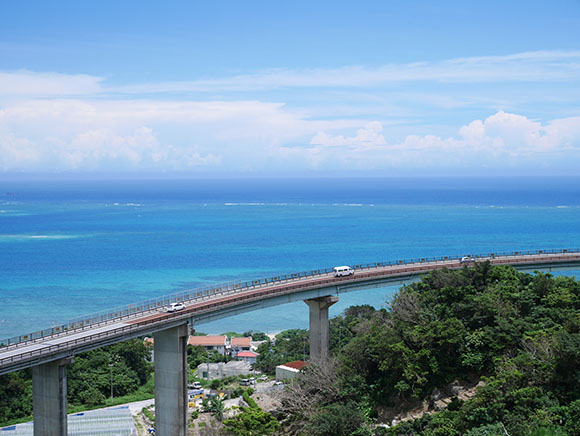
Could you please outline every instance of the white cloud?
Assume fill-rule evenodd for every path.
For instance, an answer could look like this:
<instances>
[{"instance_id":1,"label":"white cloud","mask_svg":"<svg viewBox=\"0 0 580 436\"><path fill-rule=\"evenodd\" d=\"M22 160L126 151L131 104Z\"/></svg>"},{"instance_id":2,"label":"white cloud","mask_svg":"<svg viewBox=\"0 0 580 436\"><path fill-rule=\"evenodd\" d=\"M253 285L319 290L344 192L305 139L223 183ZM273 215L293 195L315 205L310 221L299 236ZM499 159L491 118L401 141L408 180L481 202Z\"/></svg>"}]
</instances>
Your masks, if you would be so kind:
<instances>
[{"instance_id":1,"label":"white cloud","mask_svg":"<svg viewBox=\"0 0 580 436\"><path fill-rule=\"evenodd\" d=\"M76 169L80 167L87 169L97 169L108 163L112 163L116 166L125 166L129 168L138 166L146 161L158 162L167 156L167 152L159 148L159 142L153 134L151 129L146 127L140 127L131 135L122 136L108 129L91 130L78 135L69 143L60 150L63 161L69 164L69 168Z\"/></svg>"},{"instance_id":2,"label":"white cloud","mask_svg":"<svg viewBox=\"0 0 580 436\"><path fill-rule=\"evenodd\" d=\"M158 170L178 170L206 166L218 165L221 160L221 155L196 144L194 132L202 133L199 126L216 124L228 119L228 109L219 110L220 103L206 105L198 104L149 104L145 102L95 102L91 103L73 100L19 102L0 111L0 167L6 170L85 170L89 171ZM180 133L174 136L181 136L180 143L176 143L166 134L163 140L159 140L157 130L171 131L173 129ZM238 108L228 108L230 112L239 112L244 105L239 103Z\"/></svg>"},{"instance_id":3,"label":"white cloud","mask_svg":"<svg viewBox=\"0 0 580 436\"><path fill-rule=\"evenodd\" d=\"M318 132L310 142L313 145L320 145L326 147L330 146L337 147L346 147L344 146L360 148L380 146L387 144L384 136L380 133L383 129L382 124L377 121L375 121L368 123L362 128L357 130L355 137L345 137L341 135L333 136L329 135L324 132Z\"/></svg>"},{"instance_id":4,"label":"white cloud","mask_svg":"<svg viewBox=\"0 0 580 436\"><path fill-rule=\"evenodd\" d=\"M580 117L562 118L544 124L521 115L500 111L482 120L475 120L457 129L455 136L413 135L411 129L402 140L394 141L391 129L396 128L400 132L406 126L378 120L342 119L326 120L312 119L311 114L293 110L280 103L253 101L189 101L45 99L41 100L25 100L6 103L0 111L0 168L6 171L22 170L29 171L199 171L229 173L268 171L275 174L291 174L309 169L328 172L400 170L422 168L436 169L451 165L469 167L516 165L522 167L538 164L559 158L567 165L578 161L580 148Z\"/></svg>"},{"instance_id":5,"label":"white cloud","mask_svg":"<svg viewBox=\"0 0 580 436\"><path fill-rule=\"evenodd\" d=\"M306 139L318 130L354 127L359 121L311 121L285 108L283 104L252 101L173 102L169 101L87 101L58 99L21 101L6 105L0 112L0 167L6 170L83 170L94 171L125 170L185 170L193 168L218 168L260 170L268 159L283 169L287 166L279 161L281 145Z\"/></svg>"},{"instance_id":6,"label":"white cloud","mask_svg":"<svg viewBox=\"0 0 580 436\"><path fill-rule=\"evenodd\" d=\"M31 96L35 97L46 96L56 96L79 95L96 94L102 91L100 84L103 80L102 78L93 76L80 74L76 75L53 73L43 73L27 71L20 71L4 72L0 71L0 96Z\"/></svg>"},{"instance_id":7,"label":"white cloud","mask_svg":"<svg viewBox=\"0 0 580 436\"><path fill-rule=\"evenodd\" d=\"M2 132L0 129L0 169L9 170L16 168L28 169L41 162L41 155L31 141L25 138L20 138L9 132Z\"/></svg>"},{"instance_id":8,"label":"white cloud","mask_svg":"<svg viewBox=\"0 0 580 436\"><path fill-rule=\"evenodd\" d=\"M535 51L503 56L472 57L451 59L439 61L419 62L403 64L387 64L374 68L359 66L347 66L330 69L321 68L296 70L288 69L276 69L218 79L138 84L115 88L113 91L130 94L178 92L251 91L281 88L312 87L326 88L335 87L370 87L403 82L467 82L477 83L527 81L532 82L544 82L556 80L567 80L578 81L578 70L580 66L580 51Z\"/></svg>"},{"instance_id":9,"label":"white cloud","mask_svg":"<svg viewBox=\"0 0 580 436\"><path fill-rule=\"evenodd\" d=\"M580 150L580 117L571 117L553 121L545 127L545 136L539 140L540 147L547 151L549 151L555 148L560 148L564 150Z\"/></svg>"},{"instance_id":10,"label":"white cloud","mask_svg":"<svg viewBox=\"0 0 580 436\"><path fill-rule=\"evenodd\" d=\"M158 82L112 86L102 77L80 74L71 75L48 72L14 71L0 71L0 96L24 97L90 95L115 95L119 96L184 92L226 92L268 90L283 88L367 88L407 82L445 82L462 83L520 82L579 81L578 71L580 67L580 51L535 51L502 56L472 57L398 64L387 64L376 67L355 66L349 65L337 68L283 69L274 69L209 80L198 79L169 82Z\"/></svg>"},{"instance_id":11,"label":"white cloud","mask_svg":"<svg viewBox=\"0 0 580 436\"><path fill-rule=\"evenodd\" d=\"M311 143L319 146L316 150L318 161L335 160L337 154L332 149L337 146L344 146L339 158L354 167L364 169L386 169L396 166L409 169L426 168L432 169L453 167L467 169L518 167L525 170L526 167L544 167L555 161L568 168L580 166L580 116L556 120L543 124L521 115L500 111L484 120L475 120L459 128L456 137L440 137L436 135L408 135L401 142L388 144L378 141L367 141L363 147L357 145L364 143L360 139L362 132L369 132L367 128L358 130L356 136L348 137L319 132L313 137ZM377 130L370 130L376 135Z\"/></svg>"},{"instance_id":12,"label":"white cloud","mask_svg":"<svg viewBox=\"0 0 580 436\"><path fill-rule=\"evenodd\" d=\"M500 111L484 120L477 120L459 129L459 134L467 144L481 148L490 147L523 154L530 153L553 152L562 152L575 148L580 148L580 117L574 117L554 120L545 125L537 121L531 120L524 116Z\"/></svg>"}]
</instances>

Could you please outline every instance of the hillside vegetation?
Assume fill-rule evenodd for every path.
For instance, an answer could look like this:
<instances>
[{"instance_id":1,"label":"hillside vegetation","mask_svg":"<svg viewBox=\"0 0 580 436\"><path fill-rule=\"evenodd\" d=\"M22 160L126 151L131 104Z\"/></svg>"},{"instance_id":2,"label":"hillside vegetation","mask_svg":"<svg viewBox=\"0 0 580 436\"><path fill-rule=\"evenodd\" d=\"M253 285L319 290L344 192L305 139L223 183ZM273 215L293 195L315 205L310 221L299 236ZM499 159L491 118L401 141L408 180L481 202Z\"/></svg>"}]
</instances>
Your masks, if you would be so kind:
<instances>
[{"instance_id":1,"label":"hillside vegetation","mask_svg":"<svg viewBox=\"0 0 580 436\"><path fill-rule=\"evenodd\" d=\"M420 282L401 288L387 309L376 310L369 306L353 307L331 321L331 345L335 355L336 375L332 378L335 388L317 385L317 377L305 377L307 384L301 382L305 395L315 395L316 388L328 392L319 397L314 412L288 408L287 418L294 426L294 434L330 436L379 434L392 435L512 435L580 435L580 284L572 278L520 273L508 266L495 267L482 263L459 271L443 270L428 274ZM442 389L454 380L480 381L476 395L467 402L454 398L445 410L387 428L374 428L373 420L380 410L414 400L433 401L435 389Z\"/></svg>"}]
</instances>

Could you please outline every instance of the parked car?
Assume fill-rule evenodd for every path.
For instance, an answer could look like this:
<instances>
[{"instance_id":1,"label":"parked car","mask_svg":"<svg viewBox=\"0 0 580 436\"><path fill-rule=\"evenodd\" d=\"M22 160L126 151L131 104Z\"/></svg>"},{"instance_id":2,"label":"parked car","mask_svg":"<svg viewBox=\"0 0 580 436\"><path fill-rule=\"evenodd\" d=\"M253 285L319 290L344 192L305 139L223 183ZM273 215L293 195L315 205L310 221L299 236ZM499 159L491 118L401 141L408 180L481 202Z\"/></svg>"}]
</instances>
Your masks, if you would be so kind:
<instances>
[{"instance_id":1,"label":"parked car","mask_svg":"<svg viewBox=\"0 0 580 436\"><path fill-rule=\"evenodd\" d=\"M180 303L172 303L166 308L166 312L173 312L185 309L185 307L186 307L184 303L178 302Z\"/></svg>"},{"instance_id":2,"label":"parked car","mask_svg":"<svg viewBox=\"0 0 580 436\"><path fill-rule=\"evenodd\" d=\"M475 258L473 258L469 256L465 256L460 259L460 263L464 263L475 262Z\"/></svg>"},{"instance_id":3,"label":"parked car","mask_svg":"<svg viewBox=\"0 0 580 436\"><path fill-rule=\"evenodd\" d=\"M197 389L202 389L202 384L199 382L194 382L191 384L192 388Z\"/></svg>"},{"instance_id":4,"label":"parked car","mask_svg":"<svg viewBox=\"0 0 580 436\"><path fill-rule=\"evenodd\" d=\"M259 378L258 380L262 381L266 381L268 380L268 376L264 375L260 377Z\"/></svg>"},{"instance_id":5,"label":"parked car","mask_svg":"<svg viewBox=\"0 0 580 436\"><path fill-rule=\"evenodd\" d=\"M249 386L251 383L249 379L241 379L239 383L242 386Z\"/></svg>"}]
</instances>

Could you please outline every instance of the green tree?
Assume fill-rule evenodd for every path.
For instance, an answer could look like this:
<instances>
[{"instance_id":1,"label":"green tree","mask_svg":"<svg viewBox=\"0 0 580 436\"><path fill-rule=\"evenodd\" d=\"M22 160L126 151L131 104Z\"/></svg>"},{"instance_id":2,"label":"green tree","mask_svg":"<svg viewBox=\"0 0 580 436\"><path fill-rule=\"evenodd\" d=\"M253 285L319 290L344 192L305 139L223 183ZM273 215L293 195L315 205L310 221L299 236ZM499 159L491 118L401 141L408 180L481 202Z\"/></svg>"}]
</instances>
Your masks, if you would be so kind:
<instances>
[{"instance_id":1,"label":"green tree","mask_svg":"<svg viewBox=\"0 0 580 436\"><path fill-rule=\"evenodd\" d=\"M350 403L344 404L339 403L326 406L320 409L311 420L307 427L307 434L314 436L350 436L358 432L357 434L364 434L359 431L365 426L366 421L365 417L361 412L356 403Z\"/></svg>"},{"instance_id":2,"label":"green tree","mask_svg":"<svg viewBox=\"0 0 580 436\"><path fill-rule=\"evenodd\" d=\"M188 365L191 370L196 370L199 365L203 363L209 362L209 355L204 347L198 346L187 345L187 361Z\"/></svg>"},{"instance_id":3,"label":"green tree","mask_svg":"<svg viewBox=\"0 0 580 436\"><path fill-rule=\"evenodd\" d=\"M243 337L251 337L253 341L265 341L269 339L267 335L265 333L257 331L251 330L243 333Z\"/></svg>"},{"instance_id":4,"label":"green tree","mask_svg":"<svg viewBox=\"0 0 580 436\"><path fill-rule=\"evenodd\" d=\"M32 383L31 370L29 369L2 375L0 375L0 425L15 420L27 417L32 414Z\"/></svg>"},{"instance_id":5,"label":"green tree","mask_svg":"<svg viewBox=\"0 0 580 436\"><path fill-rule=\"evenodd\" d=\"M218 397L213 395L210 399L209 404L209 410L214 416L218 421L222 421L225 408L223 401Z\"/></svg>"}]
</instances>

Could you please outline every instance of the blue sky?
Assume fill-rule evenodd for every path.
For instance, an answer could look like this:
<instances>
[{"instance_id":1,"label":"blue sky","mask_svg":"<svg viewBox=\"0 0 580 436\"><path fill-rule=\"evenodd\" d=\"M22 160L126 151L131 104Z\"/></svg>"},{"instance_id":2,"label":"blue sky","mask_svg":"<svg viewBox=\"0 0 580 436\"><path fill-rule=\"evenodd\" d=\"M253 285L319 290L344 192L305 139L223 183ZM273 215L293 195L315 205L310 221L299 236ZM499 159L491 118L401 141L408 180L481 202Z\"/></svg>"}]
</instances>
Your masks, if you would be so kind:
<instances>
[{"instance_id":1,"label":"blue sky","mask_svg":"<svg viewBox=\"0 0 580 436\"><path fill-rule=\"evenodd\" d=\"M580 1L457 2L452 1L266 2L133 1L113 2L43 1L0 2L0 174L117 174L206 176L361 176L416 175L577 174L580 161Z\"/></svg>"}]
</instances>

